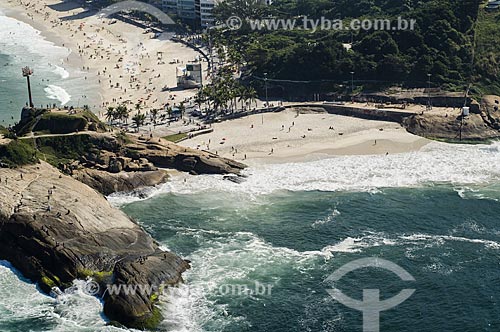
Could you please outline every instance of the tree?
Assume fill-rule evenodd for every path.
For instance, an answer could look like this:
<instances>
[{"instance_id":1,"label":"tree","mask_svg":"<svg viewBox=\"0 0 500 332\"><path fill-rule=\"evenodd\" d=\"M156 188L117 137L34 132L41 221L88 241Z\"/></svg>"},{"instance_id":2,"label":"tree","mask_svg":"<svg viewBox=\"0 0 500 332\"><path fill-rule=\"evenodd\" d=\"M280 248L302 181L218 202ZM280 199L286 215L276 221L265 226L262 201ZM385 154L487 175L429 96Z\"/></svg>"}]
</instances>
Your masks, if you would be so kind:
<instances>
[{"instance_id":1,"label":"tree","mask_svg":"<svg viewBox=\"0 0 500 332\"><path fill-rule=\"evenodd\" d=\"M153 122L156 127L156 125L157 118L159 111L158 109L152 109L150 112L151 119Z\"/></svg>"},{"instance_id":2,"label":"tree","mask_svg":"<svg viewBox=\"0 0 500 332\"><path fill-rule=\"evenodd\" d=\"M181 117L182 119L186 110L186 108L184 102L181 102L179 105L179 109Z\"/></svg>"},{"instance_id":3,"label":"tree","mask_svg":"<svg viewBox=\"0 0 500 332\"><path fill-rule=\"evenodd\" d=\"M137 128L137 132L139 132L140 127L143 125L146 119L146 117L145 115L141 113L138 113L133 116L132 121L136 124Z\"/></svg>"},{"instance_id":4,"label":"tree","mask_svg":"<svg viewBox=\"0 0 500 332\"><path fill-rule=\"evenodd\" d=\"M142 108L142 106L141 102L138 102L135 106L136 111L137 111L139 114Z\"/></svg>"},{"instance_id":5,"label":"tree","mask_svg":"<svg viewBox=\"0 0 500 332\"><path fill-rule=\"evenodd\" d=\"M122 104L117 107L116 108L115 114L115 118L126 123L129 117L129 111L125 105L123 104Z\"/></svg>"},{"instance_id":6,"label":"tree","mask_svg":"<svg viewBox=\"0 0 500 332\"><path fill-rule=\"evenodd\" d=\"M112 122L112 121L115 117L115 108L110 106L111 107L108 107L106 112L105 117L111 126Z\"/></svg>"}]
</instances>

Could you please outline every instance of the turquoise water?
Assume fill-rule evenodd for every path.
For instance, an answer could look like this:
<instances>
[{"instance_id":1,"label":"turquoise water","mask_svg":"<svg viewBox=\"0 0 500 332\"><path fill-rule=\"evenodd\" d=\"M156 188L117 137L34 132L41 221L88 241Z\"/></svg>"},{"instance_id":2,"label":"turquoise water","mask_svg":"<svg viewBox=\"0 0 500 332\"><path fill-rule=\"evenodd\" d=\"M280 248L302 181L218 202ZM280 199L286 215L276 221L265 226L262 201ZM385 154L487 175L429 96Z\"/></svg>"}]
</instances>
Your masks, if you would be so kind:
<instances>
[{"instance_id":1,"label":"turquoise water","mask_svg":"<svg viewBox=\"0 0 500 332\"><path fill-rule=\"evenodd\" d=\"M374 256L387 259L403 267L415 277L416 283L401 282L393 273L369 269L351 273L335 286L352 297L361 299L362 288L380 288L382 298L391 297L404 288L416 288L415 294L401 305L382 314L382 331L498 331L500 327L500 272L499 268L500 248L500 203L493 200L463 199L449 185L430 188L383 190L377 193L333 192L279 192L250 201L235 200L229 195L198 194L194 195L162 195L150 200L127 205L124 210L143 224L159 241L192 261L193 270L186 275L187 282L205 288L205 295L192 296L190 306L176 310L193 310L176 328L187 326L196 331L361 331L361 314L334 301L326 291L331 286L324 280L339 267L355 259ZM273 286L271 294L251 297L220 294L219 286L227 284L245 284L251 287L255 281Z\"/></svg>"},{"instance_id":2,"label":"turquoise water","mask_svg":"<svg viewBox=\"0 0 500 332\"><path fill-rule=\"evenodd\" d=\"M254 166L244 172L248 177L242 185L226 181L219 176L175 176L165 185L148 191L149 198L141 199L131 195L113 195L109 200L120 207L149 231L165 249L173 250L192 262L192 268L184 276L186 283L163 298L162 305L166 317L159 330L180 332L237 331L362 331L362 314L337 302L326 291L334 286L353 298L361 299L363 289L372 288L380 289L382 299L390 298L406 287L417 291L404 303L381 314L381 331L500 331L500 223L500 145L452 145L433 143L416 153L381 156L347 156L302 163ZM79 292L85 281L76 281L74 287L57 299L41 295L34 286L21 278L5 262L0 268L0 289L9 290L0 294L0 331L114 332L124 330L106 326L99 300ZM415 278L415 282L404 282L391 272L370 268L351 272L333 285L326 280L329 275L346 263L365 257L380 257L400 265ZM271 291L249 294L226 291L232 287L246 286L254 290L256 283Z\"/></svg>"},{"instance_id":3,"label":"turquoise water","mask_svg":"<svg viewBox=\"0 0 500 332\"><path fill-rule=\"evenodd\" d=\"M100 104L100 99L96 82L84 79L87 74L76 68L69 67L65 61L71 53L69 49L58 46L48 40L39 31L24 23L7 16L0 8L0 104L0 125L9 125L19 120L21 109L28 101L28 97L26 80L22 75L21 68L28 66L34 70L31 80L34 106L38 107L55 104L59 106L79 106L88 105L93 107Z\"/></svg>"}]
</instances>

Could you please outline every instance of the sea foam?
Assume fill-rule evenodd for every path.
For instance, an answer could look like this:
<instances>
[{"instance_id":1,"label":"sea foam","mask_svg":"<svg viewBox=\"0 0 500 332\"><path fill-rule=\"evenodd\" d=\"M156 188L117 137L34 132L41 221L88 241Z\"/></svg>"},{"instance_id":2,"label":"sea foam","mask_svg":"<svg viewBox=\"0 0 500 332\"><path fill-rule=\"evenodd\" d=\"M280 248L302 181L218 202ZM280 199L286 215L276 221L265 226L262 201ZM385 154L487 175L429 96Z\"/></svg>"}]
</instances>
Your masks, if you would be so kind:
<instances>
[{"instance_id":1,"label":"sea foam","mask_svg":"<svg viewBox=\"0 0 500 332\"><path fill-rule=\"evenodd\" d=\"M69 55L70 51L66 48L57 46L43 37L39 31L28 24L6 16L0 12L0 25L3 29L0 29L0 48L3 53L11 56L20 64L26 65L26 52L30 53L33 57L33 61L36 61L35 66L38 67L49 68L52 62L57 61Z\"/></svg>"},{"instance_id":2,"label":"sea foam","mask_svg":"<svg viewBox=\"0 0 500 332\"><path fill-rule=\"evenodd\" d=\"M49 85L43 90L47 93L47 98L55 100L58 100L61 104L63 106L68 103L71 99L71 95L63 88L55 85Z\"/></svg>"},{"instance_id":3,"label":"sea foam","mask_svg":"<svg viewBox=\"0 0 500 332\"><path fill-rule=\"evenodd\" d=\"M278 191L367 191L375 192L383 188L414 187L439 184L464 185L477 185L494 183L500 179L500 142L495 142L489 145L464 145L433 142L416 152L387 155L339 156L312 162L262 165L248 168L242 172L247 177L243 183L238 184L223 180L223 176L217 175L192 176L188 175L175 176L167 183L150 192L151 196L163 193L184 194L193 194L207 192L225 192L234 195L243 195L247 199L253 196L266 195ZM109 197L113 203L118 205L145 198L133 197L120 194Z\"/></svg>"}]
</instances>

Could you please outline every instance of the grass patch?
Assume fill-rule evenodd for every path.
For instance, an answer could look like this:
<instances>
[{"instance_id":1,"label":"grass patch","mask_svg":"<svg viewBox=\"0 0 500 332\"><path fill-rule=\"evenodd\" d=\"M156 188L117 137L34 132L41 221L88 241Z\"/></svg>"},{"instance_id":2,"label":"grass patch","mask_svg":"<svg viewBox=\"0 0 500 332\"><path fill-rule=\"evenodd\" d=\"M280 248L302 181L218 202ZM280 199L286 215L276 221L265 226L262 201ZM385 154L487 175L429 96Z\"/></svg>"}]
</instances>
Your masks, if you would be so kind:
<instances>
[{"instance_id":1,"label":"grass patch","mask_svg":"<svg viewBox=\"0 0 500 332\"><path fill-rule=\"evenodd\" d=\"M155 330L162 321L163 317L159 308L155 306L154 306L151 314L146 314L147 316L142 319L141 320L136 322L132 322L131 326L130 327L143 330Z\"/></svg>"},{"instance_id":2,"label":"grass patch","mask_svg":"<svg viewBox=\"0 0 500 332\"><path fill-rule=\"evenodd\" d=\"M101 283L107 279L108 279L113 276L113 271L94 271L87 269L80 269L82 270L78 270L78 277L83 279L90 278L88 277L93 278L96 282Z\"/></svg>"},{"instance_id":3,"label":"grass patch","mask_svg":"<svg viewBox=\"0 0 500 332\"><path fill-rule=\"evenodd\" d=\"M116 137L121 144L128 144L132 143L132 141L125 132L121 131L116 135Z\"/></svg>"},{"instance_id":4,"label":"grass patch","mask_svg":"<svg viewBox=\"0 0 500 332\"><path fill-rule=\"evenodd\" d=\"M165 139L172 142L176 143L186 138L187 136L187 134L185 133L178 133L180 134L176 134L163 137L163 139Z\"/></svg>"},{"instance_id":5,"label":"grass patch","mask_svg":"<svg viewBox=\"0 0 500 332\"><path fill-rule=\"evenodd\" d=\"M33 132L40 132L54 134L67 134L79 131L82 131L86 129L88 121L85 117L80 114L71 115L59 113L51 113L53 112L44 114L38 122L33 128Z\"/></svg>"},{"instance_id":6,"label":"grass patch","mask_svg":"<svg viewBox=\"0 0 500 332\"><path fill-rule=\"evenodd\" d=\"M3 126L0 125L0 133L1 135L5 135L9 134L9 133L8 129Z\"/></svg>"},{"instance_id":7,"label":"grass patch","mask_svg":"<svg viewBox=\"0 0 500 332\"><path fill-rule=\"evenodd\" d=\"M35 138L37 146L42 154L42 159L55 167L59 167L60 164L67 164L75 160L79 160L81 156L86 155L90 150L94 148L94 146L89 135L73 135L71 136L49 137L43 137Z\"/></svg>"},{"instance_id":8,"label":"grass patch","mask_svg":"<svg viewBox=\"0 0 500 332\"><path fill-rule=\"evenodd\" d=\"M10 144L0 146L0 162L8 167L14 168L20 166L38 163L37 153L35 149L33 140L14 140L8 143Z\"/></svg>"},{"instance_id":9,"label":"grass patch","mask_svg":"<svg viewBox=\"0 0 500 332\"><path fill-rule=\"evenodd\" d=\"M475 36L476 40L475 51L475 68L476 74L474 88L477 95L494 94L500 94L500 11L489 12L484 9L484 4L480 8L477 21L475 25Z\"/></svg>"}]
</instances>

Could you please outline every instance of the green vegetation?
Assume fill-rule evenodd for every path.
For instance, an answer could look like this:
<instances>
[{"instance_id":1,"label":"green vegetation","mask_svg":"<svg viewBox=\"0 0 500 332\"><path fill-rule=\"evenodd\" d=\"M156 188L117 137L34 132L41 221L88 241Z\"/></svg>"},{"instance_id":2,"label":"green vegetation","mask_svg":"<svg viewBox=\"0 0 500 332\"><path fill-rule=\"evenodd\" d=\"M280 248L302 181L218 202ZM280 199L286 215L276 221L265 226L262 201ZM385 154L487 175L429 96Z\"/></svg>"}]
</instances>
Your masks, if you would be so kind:
<instances>
[{"instance_id":1,"label":"green vegetation","mask_svg":"<svg viewBox=\"0 0 500 332\"><path fill-rule=\"evenodd\" d=\"M88 110L78 110L73 114L58 112L53 112L43 109L34 109L29 111L26 117L18 124L13 128L19 137L26 135L32 132L39 135L44 134L67 134L75 132L87 130L94 131L106 131L106 126L102 123L101 123L95 114Z\"/></svg>"},{"instance_id":2,"label":"green vegetation","mask_svg":"<svg viewBox=\"0 0 500 332\"><path fill-rule=\"evenodd\" d=\"M43 115L33 128L32 131L37 132L41 131L42 132L52 134L66 134L85 130L88 123L87 119L80 115L71 115L59 113L54 113L50 112Z\"/></svg>"},{"instance_id":3,"label":"green vegetation","mask_svg":"<svg viewBox=\"0 0 500 332\"><path fill-rule=\"evenodd\" d=\"M0 135L4 135L4 136L9 134L9 133L8 129L3 126L0 125Z\"/></svg>"},{"instance_id":4,"label":"green vegetation","mask_svg":"<svg viewBox=\"0 0 500 332\"><path fill-rule=\"evenodd\" d=\"M139 329L144 330L155 330L161 322L163 319L163 317L159 308L155 306L154 306L151 314L148 313L144 315L145 317L141 321L131 324L131 326L130 327Z\"/></svg>"},{"instance_id":5,"label":"green vegetation","mask_svg":"<svg viewBox=\"0 0 500 332\"><path fill-rule=\"evenodd\" d=\"M178 133L180 134L175 134L163 137L165 139L171 142L177 143L178 142L187 137L187 134L185 133Z\"/></svg>"},{"instance_id":6,"label":"green vegetation","mask_svg":"<svg viewBox=\"0 0 500 332\"><path fill-rule=\"evenodd\" d=\"M475 80L479 94L499 94L500 88L500 11L492 12L488 12L481 7L475 29L476 33L475 76Z\"/></svg>"},{"instance_id":7,"label":"green vegetation","mask_svg":"<svg viewBox=\"0 0 500 332\"><path fill-rule=\"evenodd\" d=\"M15 167L32 164L38 162L37 154L34 145L33 140L14 140L5 145L0 145L0 163L4 166L11 167Z\"/></svg>"},{"instance_id":8,"label":"green vegetation","mask_svg":"<svg viewBox=\"0 0 500 332\"><path fill-rule=\"evenodd\" d=\"M116 136L116 137L120 144L127 144L132 143L132 141L124 131L120 131Z\"/></svg>"},{"instance_id":9,"label":"green vegetation","mask_svg":"<svg viewBox=\"0 0 500 332\"><path fill-rule=\"evenodd\" d=\"M214 30L212 37L218 50L219 55L243 70L243 77L250 78L262 92L264 73L268 73L269 80L296 80L302 83L279 82L280 87L288 90L287 84L303 91L314 85L314 89L343 92L350 92L349 83L353 77L357 85L378 89L393 85L409 87L427 87L428 73L432 73L432 86L452 91L463 91L469 82L474 83L473 90L488 87L487 92L500 92L499 81L499 14L480 11L481 0L339 0L335 1L321 0L275 0L271 6L266 6L257 1L227 0L218 5L215 12L219 21L224 22L231 16L235 15L242 18L263 19L271 17L296 20L296 26L303 26L303 17L310 19L343 19L344 26L354 19L389 19L397 24L397 17L416 20L415 30L391 31L354 31L338 30L322 31L251 29L247 21L240 30ZM477 49L477 58L474 63L474 44ZM347 48L342 44L352 44L352 48ZM478 37L474 43L475 27ZM322 83L303 83L308 80Z\"/></svg>"},{"instance_id":10,"label":"green vegetation","mask_svg":"<svg viewBox=\"0 0 500 332\"><path fill-rule=\"evenodd\" d=\"M108 107L107 111L105 116L110 125L111 124L115 121L119 121L126 124L130 115L130 110L126 107L127 106L123 104L116 107Z\"/></svg>"},{"instance_id":11,"label":"green vegetation","mask_svg":"<svg viewBox=\"0 0 500 332\"><path fill-rule=\"evenodd\" d=\"M57 276L53 275L50 277L44 275L40 278L39 283L41 289L48 293L49 292L55 287L59 287L62 285L60 280Z\"/></svg>"},{"instance_id":12,"label":"green vegetation","mask_svg":"<svg viewBox=\"0 0 500 332\"><path fill-rule=\"evenodd\" d=\"M137 128L137 131L139 131L140 127L145 124L146 116L138 111L138 113L137 114L133 116L132 120L135 124Z\"/></svg>"},{"instance_id":13,"label":"green vegetation","mask_svg":"<svg viewBox=\"0 0 500 332\"><path fill-rule=\"evenodd\" d=\"M78 277L82 279L91 278L98 283L100 283L112 277L113 273L113 271L94 271L87 269L81 269L76 273L78 273Z\"/></svg>"},{"instance_id":14,"label":"green vegetation","mask_svg":"<svg viewBox=\"0 0 500 332\"><path fill-rule=\"evenodd\" d=\"M243 85L233 77L232 73L227 67L220 69L215 77L210 84L206 85L201 89L196 97L195 102L201 107L202 104L206 104L210 110L216 110L221 109L233 111L241 104L241 110L246 110L247 108L251 108L253 102L257 99L258 95L254 88Z\"/></svg>"},{"instance_id":15,"label":"green vegetation","mask_svg":"<svg viewBox=\"0 0 500 332\"><path fill-rule=\"evenodd\" d=\"M78 160L81 156L85 155L95 147L89 135L74 135L72 136L44 137L40 137L35 139L37 145L43 157L43 159L54 166L58 167L60 163L66 164L74 160Z\"/></svg>"}]
</instances>

